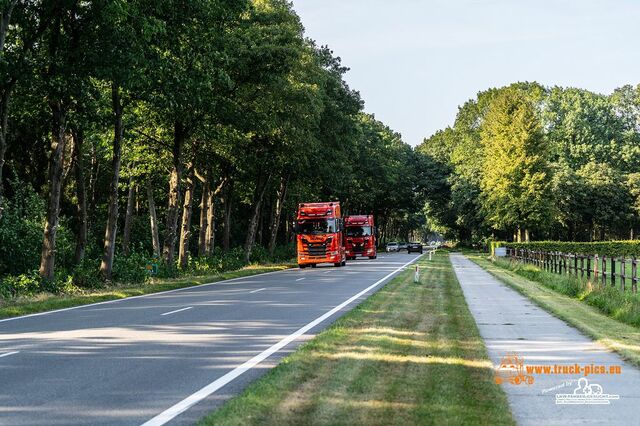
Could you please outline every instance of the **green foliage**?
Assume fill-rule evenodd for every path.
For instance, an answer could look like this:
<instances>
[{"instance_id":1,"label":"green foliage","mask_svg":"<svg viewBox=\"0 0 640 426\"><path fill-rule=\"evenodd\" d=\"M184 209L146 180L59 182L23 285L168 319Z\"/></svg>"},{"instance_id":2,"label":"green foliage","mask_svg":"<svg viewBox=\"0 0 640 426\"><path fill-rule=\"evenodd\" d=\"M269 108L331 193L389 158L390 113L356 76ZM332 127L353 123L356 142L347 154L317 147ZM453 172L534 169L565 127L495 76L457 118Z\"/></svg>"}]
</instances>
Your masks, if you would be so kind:
<instances>
[{"instance_id":1,"label":"green foliage","mask_svg":"<svg viewBox=\"0 0 640 426\"><path fill-rule=\"evenodd\" d=\"M417 151L442 165L447 183L438 191L425 193L426 209L432 222L447 235L455 234L462 242L484 237L511 239L518 227L530 231L534 239L594 240L621 239L638 234L640 215L638 207L639 184L635 175L640 165L640 87L623 86L610 95L602 95L575 88L545 88L536 83L517 83L509 86L483 91L460 107L454 125L426 139Z\"/></svg>"},{"instance_id":2,"label":"green foliage","mask_svg":"<svg viewBox=\"0 0 640 426\"><path fill-rule=\"evenodd\" d=\"M542 133L542 124L538 116L534 102L527 94L515 89L508 88L497 95L489 108L481 129L481 142L484 149L484 171L481 181L483 211L486 215L486 221L496 229L506 231L517 229L544 229L548 221L551 208L551 201L549 195L549 168L546 156L546 141Z\"/></svg>"},{"instance_id":3,"label":"green foliage","mask_svg":"<svg viewBox=\"0 0 640 426\"><path fill-rule=\"evenodd\" d=\"M604 314L621 322L635 326L640 326L640 297L630 292L622 292L618 289L610 286L603 287L597 284L591 284L574 276L550 273L542 270L536 266L502 259L498 259L494 262L501 267L508 269L525 278L543 285L567 296L578 299L598 309ZM611 253L618 253L614 249Z\"/></svg>"},{"instance_id":4,"label":"green foliage","mask_svg":"<svg viewBox=\"0 0 640 426\"><path fill-rule=\"evenodd\" d=\"M632 241L591 242L590 243L576 242L564 242L548 241L524 243L506 243L508 247L516 249L557 252L587 255L595 255L635 257L640 256L640 241Z\"/></svg>"}]
</instances>

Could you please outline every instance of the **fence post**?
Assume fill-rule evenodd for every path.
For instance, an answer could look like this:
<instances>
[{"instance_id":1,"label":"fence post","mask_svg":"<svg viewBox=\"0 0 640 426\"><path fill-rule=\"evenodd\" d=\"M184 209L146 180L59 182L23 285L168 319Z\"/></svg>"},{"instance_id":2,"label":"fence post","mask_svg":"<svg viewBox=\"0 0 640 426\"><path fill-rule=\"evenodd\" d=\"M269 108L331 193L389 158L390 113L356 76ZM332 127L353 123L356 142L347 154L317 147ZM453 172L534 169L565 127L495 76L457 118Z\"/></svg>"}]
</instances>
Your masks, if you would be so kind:
<instances>
[{"instance_id":1,"label":"fence post","mask_svg":"<svg viewBox=\"0 0 640 426\"><path fill-rule=\"evenodd\" d=\"M594 276L594 280L597 282L599 279L599 269L598 267L599 263L599 259L598 254L595 254L594 257L594 270L593 268Z\"/></svg>"},{"instance_id":2,"label":"fence post","mask_svg":"<svg viewBox=\"0 0 640 426\"><path fill-rule=\"evenodd\" d=\"M584 278L584 255L580 255L580 269L581 275L580 273L581 278Z\"/></svg>"},{"instance_id":3,"label":"fence post","mask_svg":"<svg viewBox=\"0 0 640 426\"><path fill-rule=\"evenodd\" d=\"M615 287L616 277L616 271L615 256L612 256L611 259L611 286L614 287Z\"/></svg>"},{"instance_id":4,"label":"fence post","mask_svg":"<svg viewBox=\"0 0 640 426\"><path fill-rule=\"evenodd\" d=\"M637 274L637 260L635 256L634 256L632 260L632 291L633 293L637 293L637 283L638 279Z\"/></svg>"},{"instance_id":5,"label":"fence post","mask_svg":"<svg viewBox=\"0 0 640 426\"><path fill-rule=\"evenodd\" d=\"M607 274L607 268L606 255L603 255L602 258L602 271L601 269L602 286L604 287L606 286Z\"/></svg>"},{"instance_id":6,"label":"fence post","mask_svg":"<svg viewBox=\"0 0 640 426\"><path fill-rule=\"evenodd\" d=\"M567 254L563 254L562 259L564 271L565 274L567 274Z\"/></svg>"},{"instance_id":7,"label":"fence post","mask_svg":"<svg viewBox=\"0 0 640 426\"><path fill-rule=\"evenodd\" d=\"M625 279L626 281L626 270L625 272L626 266L626 262L624 256L623 256L620 261L620 266L621 270L620 274L621 282L621 291L624 292L625 290L626 284Z\"/></svg>"},{"instance_id":8,"label":"fence post","mask_svg":"<svg viewBox=\"0 0 640 426\"><path fill-rule=\"evenodd\" d=\"M573 255L574 263L574 273L577 278L578 275L578 255L576 254Z\"/></svg>"}]
</instances>

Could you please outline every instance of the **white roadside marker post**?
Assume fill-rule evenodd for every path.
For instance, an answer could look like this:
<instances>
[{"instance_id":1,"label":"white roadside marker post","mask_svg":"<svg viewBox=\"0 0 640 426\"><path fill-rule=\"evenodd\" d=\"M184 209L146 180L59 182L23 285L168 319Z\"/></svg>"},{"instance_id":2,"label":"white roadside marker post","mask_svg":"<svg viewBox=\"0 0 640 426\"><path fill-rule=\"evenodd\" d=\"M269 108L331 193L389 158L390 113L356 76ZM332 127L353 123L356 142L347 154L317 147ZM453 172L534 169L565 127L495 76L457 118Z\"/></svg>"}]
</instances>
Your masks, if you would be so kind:
<instances>
[{"instance_id":1,"label":"white roadside marker post","mask_svg":"<svg viewBox=\"0 0 640 426\"><path fill-rule=\"evenodd\" d=\"M419 283L420 281L420 276L419 265L416 264L415 268L414 279L414 283Z\"/></svg>"}]
</instances>

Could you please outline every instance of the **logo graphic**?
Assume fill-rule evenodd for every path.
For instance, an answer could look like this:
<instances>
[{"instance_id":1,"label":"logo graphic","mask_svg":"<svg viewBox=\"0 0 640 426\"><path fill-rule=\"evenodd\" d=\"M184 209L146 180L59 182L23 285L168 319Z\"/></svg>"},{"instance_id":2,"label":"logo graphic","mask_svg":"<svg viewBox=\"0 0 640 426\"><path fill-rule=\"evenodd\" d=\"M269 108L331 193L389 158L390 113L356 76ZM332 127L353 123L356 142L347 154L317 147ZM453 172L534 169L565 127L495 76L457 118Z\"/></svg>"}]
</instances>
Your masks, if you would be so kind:
<instances>
[{"instance_id":1,"label":"logo graphic","mask_svg":"<svg viewBox=\"0 0 640 426\"><path fill-rule=\"evenodd\" d=\"M531 385L534 383L534 377L525 373L524 364L524 360L516 354L506 354L501 360L500 365L496 371L495 380L498 385L507 382L516 385L524 384Z\"/></svg>"},{"instance_id":2,"label":"logo graphic","mask_svg":"<svg viewBox=\"0 0 640 426\"><path fill-rule=\"evenodd\" d=\"M620 395L607 394L603 393L603 389L601 385L597 384L589 384L588 380L583 377L578 380L578 384L572 394L556 394L556 405L585 405L590 404L603 405L607 405L611 403L611 400L618 400Z\"/></svg>"}]
</instances>

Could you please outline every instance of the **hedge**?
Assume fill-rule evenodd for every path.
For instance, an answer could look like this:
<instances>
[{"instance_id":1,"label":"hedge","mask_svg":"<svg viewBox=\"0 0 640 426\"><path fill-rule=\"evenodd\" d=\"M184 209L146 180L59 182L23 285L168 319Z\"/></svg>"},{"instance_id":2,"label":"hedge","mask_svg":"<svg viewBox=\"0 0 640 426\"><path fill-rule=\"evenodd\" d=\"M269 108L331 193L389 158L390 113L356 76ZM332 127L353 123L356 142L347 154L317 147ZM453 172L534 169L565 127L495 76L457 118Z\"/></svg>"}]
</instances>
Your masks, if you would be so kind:
<instances>
[{"instance_id":1,"label":"hedge","mask_svg":"<svg viewBox=\"0 0 640 426\"><path fill-rule=\"evenodd\" d=\"M517 249L526 249L536 251L559 252L586 255L625 256L623 257L640 257L640 241L632 241L589 242L560 242L550 241L523 243L506 243L506 247Z\"/></svg>"}]
</instances>

